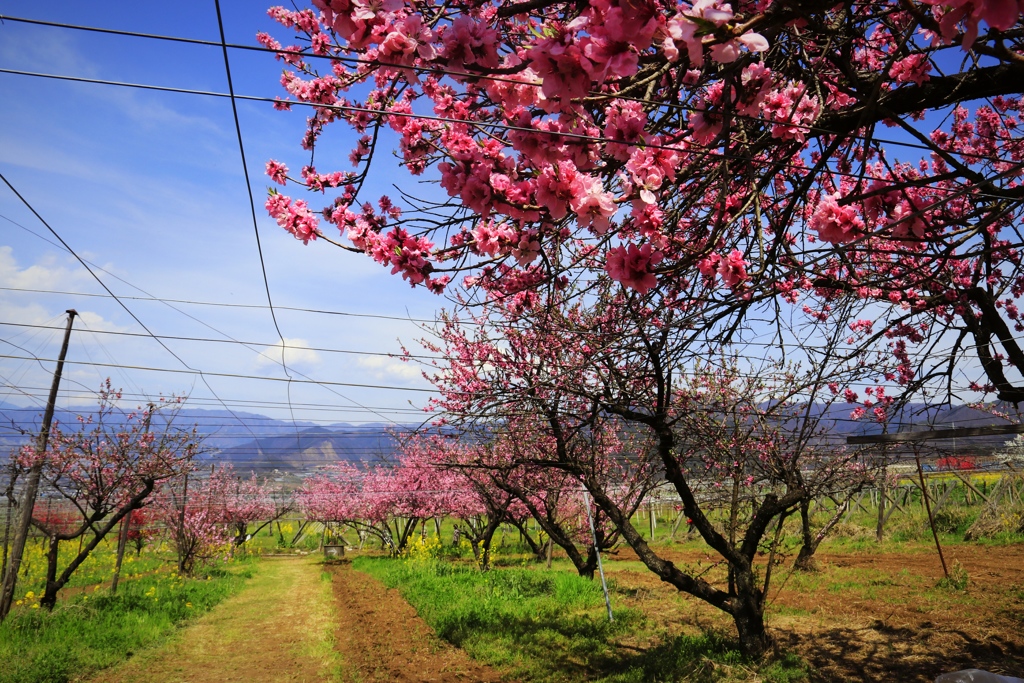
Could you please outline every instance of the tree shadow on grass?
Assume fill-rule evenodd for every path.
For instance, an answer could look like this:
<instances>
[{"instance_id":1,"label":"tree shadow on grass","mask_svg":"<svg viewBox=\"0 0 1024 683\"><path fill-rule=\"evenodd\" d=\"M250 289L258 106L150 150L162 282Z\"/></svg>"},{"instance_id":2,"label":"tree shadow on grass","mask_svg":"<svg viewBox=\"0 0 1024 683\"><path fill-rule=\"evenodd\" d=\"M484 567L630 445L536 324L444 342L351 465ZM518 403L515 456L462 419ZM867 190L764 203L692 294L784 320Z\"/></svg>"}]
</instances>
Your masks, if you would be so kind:
<instances>
[{"instance_id":1,"label":"tree shadow on grass","mask_svg":"<svg viewBox=\"0 0 1024 683\"><path fill-rule=\"evenodd\" d=\"M782 655L774 662L750 663L736 650L734 642L718 632L708 631L696 636L683 635L654 637L652 643L637 645L628 643L641 628L644 618L640 612L627 609L616 611L614 623L588 615L551 613L494 620L479 614L464 614L440 626L437 633L444 639L496 664L509 664L496 659L496 652L504 649L511 660L537 663L544 668L543 672L525 666L518 673L534 680L600 680L619 683L650 681L691 681L699 683L715 681L741 670L762 670L761 680L778 682L803 679L804 668L797 657Z\"/></svg>"},{"instance_id":2,"label":"tree shadow on grass","mask_svg":"<svg viewBox=\"0 0 1024 683\"><path fill-rule=\"evenodd\" d=\"M959 629L933 629L928 621L915 628L890 626L879 619L865 628L837 628L808 634L775 628L774 633L781 644L802 652L812 668L811 681L821 683L893 680L909 683L933 681L939 674L971 668L975 668L1006 675L1020 675L1024 670L1024 646L997 636L988 636L983 639Z\"/></svg>"}]
</instances>

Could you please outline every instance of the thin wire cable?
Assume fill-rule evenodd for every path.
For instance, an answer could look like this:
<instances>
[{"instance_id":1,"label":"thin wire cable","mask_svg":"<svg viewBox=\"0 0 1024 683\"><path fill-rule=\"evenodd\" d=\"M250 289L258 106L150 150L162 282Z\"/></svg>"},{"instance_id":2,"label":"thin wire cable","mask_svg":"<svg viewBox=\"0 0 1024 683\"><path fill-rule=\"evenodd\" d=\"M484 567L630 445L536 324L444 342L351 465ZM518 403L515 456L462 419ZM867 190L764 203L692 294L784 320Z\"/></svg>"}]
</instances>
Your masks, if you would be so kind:
<instances>
[{"instance_id":1,"label":"thin wire cable","mask_svg":"<svg viewBox=\"0 0 1024 683\"><path fill-rule=\"evenodd\" d=\"M274 308L259 231L254 197L248 171L244 144L233 83L221 9L219 0L214 0L229 95L237 141L251 214L251 217L269 310L276 331L281 342L281 356L280 363L282 370L289 381L286 385L286 396L290 405L291 397L291 376L286 361L287 341L280 328ZM294 422L294 411L291 411L292 418Z\"/></svg>"},{"instance_id":2,"label":"thin wire cable","mask_svg":"<svg viewBox=\"0 0 1024 683\"><path fill-rule=\"evenodd\" d=\"M320 55L301 50L267 48L262 46L220 42L150 33L128 31L0 15L0 22L6 21L89 32L205 46L226 48L271 54L278 57L283 55L385 68L390 68L479 80L510 83L518 85L540 88L543 84L539 82L529 82L507 77L444 68L392 63L380 60L338 55ZM624 96L594 91L589 91L588 95L605 99L614 98L695 113L706 113L705 109L679 102L658 101L632 96ZM932 151L931 147L920 143L889 139L872 136L871 140L880 144L905 147L927 151ZM810 125L791 122L790 127L814 133L830 134L830 131ZM970 152L960 152L960 156L996 161L1000 159ZM736 118L757 121L761 121L758 117L735 114ZM863 136L854 136L858 139L868 139ZM297 100L291 104L301 104Z\"/></svg>"},{"instance_id":3,"label":"thin wire cable","mask_svg":"<svg viewBox=\"0 0 1024 683\"><path fill-rule=\"evenodd\" d=\"M370 409L395 412L423 414L423 409L411 407L378 406L364 409L341 404L309 403L296 402L295 406L318 412L357 412ZM254 399L226 398L224 401L232 405L253 408L282 408L286 405L279 401L271 401ZM191 395L184 397L182 404L183 409L189 406L221 406L215 399ZM30 395L45 399L49 387L38 386L8 385L25 395ZM64 397L71 400L83 398L95 398L100 394L97 390L83 387L81 389L69 390ZM153 398L151 393L135 393L128 391L120 391L121 395L124 399L135 398L144 403ZM308 419L304 421L316 422ZM224 425L230 426L231 422Z\"/></svg>"},{"instance_id":4,"label":"thin wire cable","mask_svg":"<svg viewBox=\"0 0 1024 683\"><path fill-rule=\"evenodd\" d=\"M232 337L202 320L183 311L173 305L170 301L154 297L147 291L110 272L100 267L93 266L130 287L147 295L146 300L151 300L160 302L177 312L232 341L237 341ZM28 232L59 248L63 248L28 228L4 216L0 216ZM336 389L332 387L323 387L328 391L347 401L356 406L362 406L357 401L341 393ZM293 369L294 372L305 379L312 380L309 376ZM93 295L89 294L88 296L108 296L97 294ZM408 320L405 318L396 318L396 320ZM131 300L133 297L121 297ZM383 419L388 420L383 416L379 416ZM135 297L137 299L142 299L142 297ZM258 308L265 308L262 305Z\"/></svg>"},{"instance_id":5,"label":"thin wire cable","mask_svg":"<svg viewBox=\"0 0 1024 683\"><path fill-rule=\"evenodd\" d=\"M639 141L635 142L625 142L605 137L571 132L548 130L495 122L477 121L409 112L400 112L349 105L327 104L299 101L288 101L287 104L344 112L367 114L384 117L396 117L450 124L464 125L479 129L490 129L511 132L517 132L596 143L611 143L677 152L699 149L702 154L713 159L741 161L748 164L772 165L774 160L757 161L748 157L720 152L717 148L690 142L685 150L678 145ZM226 98L233 97L228 93L91 78L0 68L0 73L42 78L184 94ZM249 95L235 94L233 99L256 102L281 103L281 99ZM831 169L827 171L835 176L862 179L867 176ZM997 199L1005 199L1001 196L977 191L975 196ZM806 167L788 163L783 167L791 170L804 171ZM1001 160L982 157L993 162Z\"/></svg>"},{"instance_id":6,"label":"thin wire cable","mask_svg":"<svg viewBox=\"0 0 1024 683\"><path fill-rule=\"evenodd\" d=\"M153 336L152 332L124 302L120 300L106 284L89 266L39 213L32 205L10 182L1 172L0 178L23 204L50 232L63 246L86 270L100 285L120 306L125 312L151 336ZM154 337L157 343L184 366L200 377L210 392L216 397L217 393L203 376L202 372L197 371L193 369L161 340ZM226 405L225 409L231 412Z\"/></svg>"},{"instance_id":7,"label":"thin wire cable","mask_svg":"<svg viewBox=\"0 0 1024 683\"><path fill-rule=\"evenodd\" d=\"M295 350L370 356L392 358L410 358L420 360L443 360L444 356L428 355L408 355L396 353L366 351L295 345L291 345L287 348ZM234 344L246 346L278 347L277 343L247 341L228 339L222 339L168 335L152 335L158 338L167 340L225 344ZM104 335L121 337L150 338L148 334L108 330L95 330L87 328L92 335ZM0 321L0 326L53 330L61 330L65 328L55 326L37 325L4 321Z\"/></svg>"},{"instance_id":8,"label":"thin wire cable","mask_svg":"<svg viewBox=\"0 0 1024 683\"><path fill-rule=\"evenodd\" d=\"M346 317L387 320L425 324L436 324L444 321L438 318L432 319L350 312L324 309L316 309L276 305L277 311L286 311ZM134 296L120 295L120 299L132 301L146 301L170 304L177 304L229 308L258 309L266 309L267 306L260 304L241 304L226 302L218 302L163 298L151 296ZM44 289L0 286L0 291L35 293L92 298L113 298L106 294ZM474 325L477 323L463 322L467 325Z\"/></svg>"},{"instance_id":9,"label":"thin wire cable","mask_svg":"<svg viewBox=\"0 0 1024 683\"><path fill-rule=\"evenodd\" d=\"M188 367L187 369L159 368L146 366L126 365L116 365L104 363L67 360L67 364L101 367L118 367L135 370L206 376L281 382L290 381L285 378L206 371ZM375 385L371 384L310 380L290 380L296 383L330 386L343 386L376 389L433 393L434 389L388 385ZM32 357L15 356L4 354L0 354L0 359L26 360L38 360ZM41 358L37 359L44 362L56 362L56 359Z\"/></svg>"}]
</instances>

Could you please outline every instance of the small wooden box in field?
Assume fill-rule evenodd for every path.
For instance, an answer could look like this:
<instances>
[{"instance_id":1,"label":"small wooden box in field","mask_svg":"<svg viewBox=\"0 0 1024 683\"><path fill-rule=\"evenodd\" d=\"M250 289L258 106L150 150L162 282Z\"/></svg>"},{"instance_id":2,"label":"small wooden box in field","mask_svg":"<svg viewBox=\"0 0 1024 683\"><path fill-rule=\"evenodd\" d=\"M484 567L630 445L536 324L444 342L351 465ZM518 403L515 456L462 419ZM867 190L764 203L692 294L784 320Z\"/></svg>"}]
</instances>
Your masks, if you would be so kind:
<instances>
[{"instance_id":1,"label":"small wooden box in field","mask_svg":"<svg viewBox=\"0 0 1024 683\"><path fill-rule=\"evenodd\" d=\"M345 549L344 545L324 545L324 554L326 559L342 559L345 555Z\"/></svg>"}]
</instances>

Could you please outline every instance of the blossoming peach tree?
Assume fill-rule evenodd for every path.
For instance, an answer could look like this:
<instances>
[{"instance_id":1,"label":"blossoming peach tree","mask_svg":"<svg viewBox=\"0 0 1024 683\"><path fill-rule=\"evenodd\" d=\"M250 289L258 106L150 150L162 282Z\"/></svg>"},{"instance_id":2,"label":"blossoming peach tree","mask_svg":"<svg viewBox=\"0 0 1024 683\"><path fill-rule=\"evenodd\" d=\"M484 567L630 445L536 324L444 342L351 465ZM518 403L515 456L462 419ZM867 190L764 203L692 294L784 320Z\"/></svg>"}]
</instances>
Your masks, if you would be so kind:
<instances>
[{"instance_id":1,"label":"blossoming peach tree","mask_svg":"<svg viewBox=\"0 0 1024 683\"><path fill-rule=\"evenodd\" d=\"M520 316L536 325L539 309L581 300L591 313L559 313L558 334L573 334L577 348L595 326L613 335L577 363L555 364L544 385L590 401L598 416L611 414L649 427L670 476L677 442L670 436L679 367L730 346L796 349L822 378L829 362L845 369L823 386L881 422L888 418L894 391L952 390L958 368L972 375L964 389L1014 402L1024 399L1024 354L1013 334L1024 329L1017 307L1024 285L1020 260L1024 149L1020 125L1024 38L1019 0L879 0L858 2L599 0L590 3L379 0L315 0L313 9L270 9L276 21L299 35L293 46L261 33L259 41L284 61L282 109L302 107L309 114L298 173L277 159L266 164L272 182L305 190L308 200L272 188L266 206L279 225L305 243L320 239L369 256L416 286L449 293L464 305L497 304L499 319ZM368 196L388 146L411 174L441 186L425 196ZM706 593L723 604L734 600L743 649L755 654L766 647L755 590L742 599ZM327 159L322 133L339 121L354 131L349 170L319 167ZM792 489L792 500L774 499L754 525L760 530L804 495ZM721 545L739 567L751 547ZM614 501L602 501L595 486L594 499L615 522ZM706 539L717 532L686 510ZM577 378L592 378L588 391L570 390ZM820 339L827 340L827 358L813 357ZM869 384L863 397L843 377ZM664 579L676 569L651 559Z\"/></svg>"},{"instance_id":2,"label":"blossoming peach tree","mask_svg":"<svg viewBox=\"0 0 1024 683\"><path fill-rule=\"evenodd\" d=\"M180 472L161 486L153 506L153 516L163 526L163 532L177 552L179 572L192 574L198 566L227 552L231 553L293 508L292 499L268 480L260 481L253 472L248 478L240 477L229 463L212 468L205 476L191 467Z\"/></svg>"},{"instance_id":3,"label":"blossoming peach tree","mask_svg":"<svg viewBox=\"0 0 1024 683\"><path fill-rule=\"evenodd\" d=\"M650 570L664 581L721 609L735 619L742 647L753 655L767 645L763 615L783 522L789 515L807 510L812 500L825 495L847 497L871 477L859 454L824 442L822 415L833 393L820 374L827 369L830 380L853 383L861 369L855 360L843 375L840 363L820 363L805 370L767 361L753 372L727 357L684 366L686 327L675 325L673 317L627 300L594 306L579 299L541 305L502 317L500 301L479 308L475 320L446 316L435 341L425 343L436 358L425 373L440 393L431 406L439 412L437 424L479 440L482 433L495 443L486 456L475 457L474 465L493 474L499 486L515 491L521 477L498 480L518 471L533 491L521 499L543 526L545 517L534 500L547 501L560 492L577 498L584 489L593 500L598 521L598 545L623 539ZM728 581L719 583L667 560L634 525L634 513L661 480L680 498L682 511L728 571ZM583 574L594 570L593 543L586 537L591 556L584 558L560 530L545 528ZM817 545L837 517L817 531L804 518L802 562L808 565ZM891 398L872 390L885 409L891 408Z\"/></svg>"},{"instance_id":4,"label":"blossoming peach tree","mask_svg":"<svg viewBox=\"0 0 1024 683\"><path fill-rule=\"evenodd\" d=\"M58 593L97 546L126 516L150 503L152 494L167 480L190 468L200 443L194 431L172 429L169 423L159 431L150 429L148 411L135 411L121 417L115 405L121 393L110 388L109 379L100 391L96 418L79 418L81 425L77 431L60 424L53 427L46 453L28 445L19 453L18 464L26 470L39 459L43 460L42 481L56 503L56 511L37 500L31 523L46 536L48 549L45 590L39 604L49 610L54 607ZM67 560L61 572L58 564L61 543L83 537L76 555Z\"/></svg>"}]
</instances>

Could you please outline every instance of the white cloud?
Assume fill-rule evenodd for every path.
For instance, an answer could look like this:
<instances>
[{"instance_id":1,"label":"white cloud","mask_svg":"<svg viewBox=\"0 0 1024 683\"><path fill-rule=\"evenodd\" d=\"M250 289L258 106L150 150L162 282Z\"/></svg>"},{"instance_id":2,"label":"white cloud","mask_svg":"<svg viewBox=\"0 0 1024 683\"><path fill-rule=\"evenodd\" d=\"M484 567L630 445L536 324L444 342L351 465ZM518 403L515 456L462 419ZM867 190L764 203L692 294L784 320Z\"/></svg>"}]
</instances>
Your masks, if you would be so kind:
<instances>
[{"instance_id":1,"label":"white cloud","mask_svg":"<svg viewBox=\"0 0 1024 683\"><path fill-rule=\"evenodd\" d=\"M92 278L79 267L70 267L60 264L55 256L49 255L43 258L41 262L27 267L20 267L14 256L12 246L0 246L0 286L19 289L68 289L82 286Z\"/></svg>"},{"instance_id":2,"label":"white cloud","mask_svg":"<svg viewBox=\"0 0 1024 683\"><path fill-rule=\"evenodd\" d=\"M23 290L87 291L92 288L93 278L69 257L64 259L51 253L43 256L36 264L20 266L11 246L0 246L0 287ZM26 304L15 302L20 293L16 291L0 291L0 321L32 325L53 324L54 319L63 317L64 311L57 309L49 309L40 304L38 299ZM90 330L124 332L126 328L116 325L97 313L83 308L78 311L80 323Z\"/></svg>"},{"instance_id":3,"label":"white cloud","mask_svg":"<svg viewBox=\"0 0 1024 683\"><path fill-rule=\"evenodd\" d=\"M393 358L378 356L371 357L363 357L358 360L358 365L370 371L370 374L380 379L390 378L394 379L409 380L421 377L421 367Z\"/></svg>"},{"instance_id":4,"label":"white cloud","mask_svg":"<svg viewBox=\"0 0 1024 683\"><path fill-rule=\"evenodd\" d=\"M317 352L305 347L310 347L309 341L299 338L285 338L280 342L267 348L258 354L256 361L259 366L280 365L282 361L282 351L285 364L289 366L308 365L318 365L321 361L321 357Z\"/></svg>"}]
</instances>

